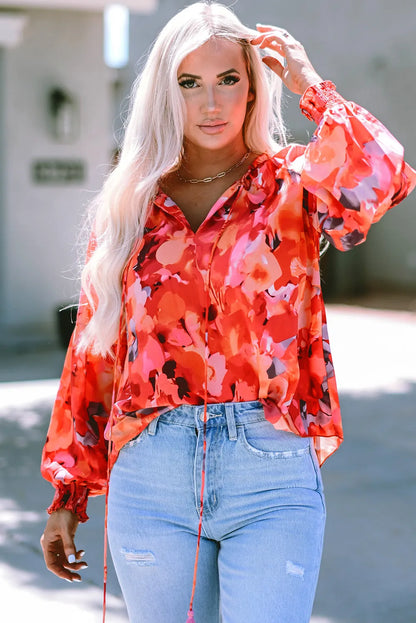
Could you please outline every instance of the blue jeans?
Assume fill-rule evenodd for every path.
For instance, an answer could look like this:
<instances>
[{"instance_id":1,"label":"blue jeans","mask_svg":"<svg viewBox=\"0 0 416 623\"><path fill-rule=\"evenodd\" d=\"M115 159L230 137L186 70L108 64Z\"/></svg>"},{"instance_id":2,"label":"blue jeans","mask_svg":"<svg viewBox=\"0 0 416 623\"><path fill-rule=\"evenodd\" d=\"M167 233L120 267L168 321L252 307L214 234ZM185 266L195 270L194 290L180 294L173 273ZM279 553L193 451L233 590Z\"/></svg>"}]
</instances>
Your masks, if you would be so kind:
<instances>
[{"instance_id":1,"label":"blue jeans","mask_svg":"<svg viewBox=\"0 0 416 623\"><path fill-rule=\"evenodd\" d=\"M321 476L311 440L288 432L278 431L265 419L261 402L208 404L206 474L203 523L194 607L195 623L309 623L320 566L325 520L325 506ZM123 447L111 473L109 499L108 530L111 552L131 623L185 623L192 585L199 516L203 429L203 406L183 405L156 419L136 438Z\"/></svg>"}]
</instances>

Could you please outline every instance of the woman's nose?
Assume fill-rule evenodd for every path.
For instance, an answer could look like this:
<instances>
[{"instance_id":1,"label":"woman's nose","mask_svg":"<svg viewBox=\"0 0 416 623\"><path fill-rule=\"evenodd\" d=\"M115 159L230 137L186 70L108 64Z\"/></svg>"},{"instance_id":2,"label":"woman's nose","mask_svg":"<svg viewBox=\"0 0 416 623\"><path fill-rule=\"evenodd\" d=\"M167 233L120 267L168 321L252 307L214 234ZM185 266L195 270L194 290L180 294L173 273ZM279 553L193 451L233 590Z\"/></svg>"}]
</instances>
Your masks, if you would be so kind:
<instances>
[{"instance_id":1,"label":"woman's nose","mask_svg":"<svg viewBox=\"0 0 416 623\"><path fill-rule=\"evenodd\" d=\"M209 85L206 89L203 107L208 112L218 111L219 107L218 95L215 90L215 87L209 87Z\"/></svg>"}]
</instances>

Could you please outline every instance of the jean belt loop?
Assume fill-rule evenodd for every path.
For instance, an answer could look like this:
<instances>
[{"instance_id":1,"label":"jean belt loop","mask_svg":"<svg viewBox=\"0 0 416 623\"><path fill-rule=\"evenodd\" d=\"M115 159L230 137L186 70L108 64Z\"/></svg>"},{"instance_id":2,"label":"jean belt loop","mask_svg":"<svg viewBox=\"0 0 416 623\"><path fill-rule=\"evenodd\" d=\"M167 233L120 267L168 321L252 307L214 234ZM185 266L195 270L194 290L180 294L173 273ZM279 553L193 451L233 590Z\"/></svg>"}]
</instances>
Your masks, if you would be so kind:
<instances>
[{"instance_id":1,"label":"jean belt loop","mask_svg":"<svg viewBox=\"0 0 416 623\"><path fill-rule=\"evenodd\" d=\"M156 434L157 426L159 420L159 416L158 416L151 421L148 426L148 434L153 436Z\"/></svg>"},{"instance_id":2,"label":"jean belt loop","mask_svg":"<svg viewBox=\"0 0 416 623\"><path fill-rule=\"evenodd\" d=\"M237 431L234 413L234 403L230 403L225 405L225 409L226 419L229 437L231 441L237 441Z\"/></svg>"}]
</instances>

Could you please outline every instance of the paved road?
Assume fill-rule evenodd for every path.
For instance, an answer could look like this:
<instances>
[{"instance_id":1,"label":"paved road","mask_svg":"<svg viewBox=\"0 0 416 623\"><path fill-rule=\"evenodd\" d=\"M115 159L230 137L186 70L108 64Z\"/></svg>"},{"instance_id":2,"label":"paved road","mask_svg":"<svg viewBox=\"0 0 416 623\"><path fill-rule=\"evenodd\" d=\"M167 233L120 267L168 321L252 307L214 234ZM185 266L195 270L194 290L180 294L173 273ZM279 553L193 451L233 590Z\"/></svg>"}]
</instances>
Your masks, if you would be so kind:
<instances>
[{"instance_id":1,"label":"paved road","mask_svg":"<svg viewBox=\"0 0 416 623\"><path fill-rule=\"evenodd\" d=\"M325 550L312 623L409 623L416 620L416 412L416 365L414 352L416 343L416 313L377 311L353 307L330 306L327 313L342 404L346 442L323 468L327 496L328 516ZM78 541L88 552L89 569L84 573L84 583L71 585L57 579L44 569L38 539L46 517L43 510L51 498L51 488L39 475L39 456L62 361L62 352L44 353L3 357L0 364L0 418L0 576L2 621L41 623L48 620L64 623L98 623L101 619L102 546L103 500L94 498L89 505L90 521L79 529ZM126 623L127 619L114 573L110 570L110 591L108 623Z\"/></svg>"}]
</instances>

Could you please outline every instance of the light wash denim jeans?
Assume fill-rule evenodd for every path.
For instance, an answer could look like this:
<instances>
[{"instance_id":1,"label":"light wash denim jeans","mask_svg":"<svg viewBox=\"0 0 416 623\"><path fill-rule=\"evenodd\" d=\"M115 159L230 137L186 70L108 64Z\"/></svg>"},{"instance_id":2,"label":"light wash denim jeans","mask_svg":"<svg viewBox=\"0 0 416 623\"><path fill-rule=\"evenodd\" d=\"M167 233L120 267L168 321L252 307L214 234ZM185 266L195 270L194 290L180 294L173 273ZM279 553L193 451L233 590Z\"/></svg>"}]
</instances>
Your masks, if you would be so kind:
<instances>
[{"instance_id":1,"label":"light wash denim jeans","mask_svg":"<svg viewBox=\"0 0 416 623\"><path fill-rule=\"evenodd\" d=\"M320 566L325 520L325 505L320 471L310 439L274 429L266 419L260 402L208 404L206 472L203 523L194 607L195 623L308 623L310 618ZM122 449L111 474L108 523L110 548L126 603L131 623L185 623L191 591L198 529L203 433L203 406L181 406L154 420L141 434Z\"/></svg>"}]
</instances>

